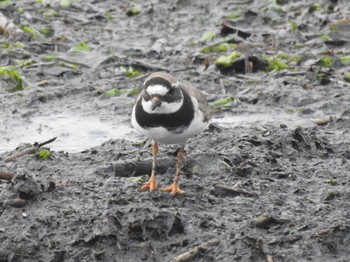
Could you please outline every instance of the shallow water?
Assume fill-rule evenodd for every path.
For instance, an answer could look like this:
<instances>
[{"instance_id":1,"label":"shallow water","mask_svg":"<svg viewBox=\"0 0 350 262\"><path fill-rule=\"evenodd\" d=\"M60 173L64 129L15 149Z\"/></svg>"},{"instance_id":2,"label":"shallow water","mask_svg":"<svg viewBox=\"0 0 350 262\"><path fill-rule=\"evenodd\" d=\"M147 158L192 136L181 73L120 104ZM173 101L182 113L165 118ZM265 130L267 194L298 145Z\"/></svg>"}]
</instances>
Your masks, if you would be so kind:
<instances>
[{"instance_id":1,"label":"shallow water","mask_svg":"<svg viewBox=\"0 0 350 262\"><path fill-rule=\"evenodd\" d=\"M16 126L15 132L11 132L4 130L0 127L0 131L1 135L0 140L1 147L0 152L10 151L17 147L20 143L27 143L42 142L57 136L57 140L49 146L54 151L78 152L96 146L110 139L130 139L137 135L133 131L131 125L123 124L119 123L118 126L111 122L101 120L97 117L91 116L83 116L66 112L61 114L49 115L43 115L34 117L20 125L18 119L11 119L6 126Z\"/></svg>"},{"instance_id":2,"label":"shallow water","mask_svg":"<svg viewBox=\"0 0 350 262\"><path fill-rule=\"evenodd\" d=\"M35 116L24 122L17 119L11 119L6 125L16 127L14 132L0 129L1 136L0 141L1 146L0 152L11 151L21 143L27 143L42 142L57 136L57 140L49 146L53 151L78 152L97 146L110 139L124 139L134 141L140 140L140 135L132 128L131 124L123 123L116 123L111 121L103 120L91 115L85 116L70 112L65 112L60 114ZM227 115L221 118L213 118L211 122L224 127L231 128L241 126L261 125L270 124L279 125L283 124L291 128L299 126L308 126L313 124L312 119L303 117L297 114L279 113L244 113L237 115Z\"/></svg>"},{"instance_id":3,"label":"shallow water","mask_svg":"<svg viewBox=\"0 0 350 262\"><path fill-rule=\"evenodd\" d=\"M293 113L287 113L279 112L281 113L272 112L267 113L245 113L234 115L230 114L225 116L221 118L216 118L212 119L212 123L214 123L227 128L231 128L239 126L264 125L268 124L279 125L286 125L287 127L294 128L298 126L307 126L314 125L314 119L307 117L300 116L299 114Z\"/></svg>"}]
</instances>

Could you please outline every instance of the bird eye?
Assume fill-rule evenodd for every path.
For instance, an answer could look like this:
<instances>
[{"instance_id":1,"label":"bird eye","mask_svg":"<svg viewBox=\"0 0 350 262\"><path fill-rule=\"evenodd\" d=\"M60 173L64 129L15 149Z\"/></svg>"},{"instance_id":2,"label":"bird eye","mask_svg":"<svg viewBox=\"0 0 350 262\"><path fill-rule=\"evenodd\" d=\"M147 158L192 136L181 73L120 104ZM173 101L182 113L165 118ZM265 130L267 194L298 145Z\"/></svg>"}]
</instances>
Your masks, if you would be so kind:
<instances>
[{"instance_id":1,"label":"bird eye","mask_svg":"<svg viewBox=\"0 0 350 262\"><path fill-rule=\"evenodd\" d=\"M145 89L144 94L144 98L148 99L146 100L150 99L151 96L149 94Z\"/></svg>"},{"instance_id":2,"label":"bird eye","mask_svg":"<svg viewBox=\"0 0 350 262\"><path fill-rule=\"evenodd\" d=\"M172 89L174 89L178 87L178 83L174 83L173 85L172 83Z\"/></svg>"}]
</instances>

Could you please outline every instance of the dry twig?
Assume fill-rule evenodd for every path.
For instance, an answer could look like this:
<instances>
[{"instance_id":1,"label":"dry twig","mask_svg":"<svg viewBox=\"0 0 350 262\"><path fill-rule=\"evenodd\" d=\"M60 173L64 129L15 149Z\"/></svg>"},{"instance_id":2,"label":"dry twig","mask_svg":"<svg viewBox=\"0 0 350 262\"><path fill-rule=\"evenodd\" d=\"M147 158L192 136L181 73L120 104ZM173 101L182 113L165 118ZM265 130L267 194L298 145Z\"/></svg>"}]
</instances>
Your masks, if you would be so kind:
<instances>
[{"instance_id":1,"label":"dry twig","mask_svg":"<svg viewBox=\"0 0 350 262\"><path fill-rule=\"evenodd\" d=\"M189 251L186 252L172 259L171 262L185 262L189 261L196 256L206 251L209 247L213 245L217 245L220 241L218 239L214 239L197 246Z\"/></svg>"},{"instance_id":2,"label":"dry twig","mask_svg":"<svg viewBox=\"0 0 350 262\"><path fill-rule=\"evenodd\" d=\"M36 150L45 145L51 143L56 140L57 137L55 137L49 140L39 144L40 143L35 142L33 146L29 148L16 152L13 154L9 156L5 159L5 162L9 162L15 160L17 158L27 154L31 154L35 152Z\"/></svg>"},{"instance_id":3,"label":"dry twig","mask_svg":"<svg viewBox=\"0 0 350 262\"><path fill-rule=\"evenodd\" d=\"M11 181L14 177L15 179L15 174L3 171L0 170L0 179L5 180Z\"/></svg>"}]
</instances>

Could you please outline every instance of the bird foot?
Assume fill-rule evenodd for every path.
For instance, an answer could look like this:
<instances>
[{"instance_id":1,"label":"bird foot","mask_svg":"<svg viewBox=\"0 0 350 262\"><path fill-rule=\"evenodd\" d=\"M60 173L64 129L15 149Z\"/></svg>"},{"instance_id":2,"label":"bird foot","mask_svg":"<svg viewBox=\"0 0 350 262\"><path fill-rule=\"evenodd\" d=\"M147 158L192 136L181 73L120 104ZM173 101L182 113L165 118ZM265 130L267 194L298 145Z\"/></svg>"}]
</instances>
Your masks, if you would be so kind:
<instances>
[{"instance_id":1,"label":"bird foot","mask_svg":"<svg viewBox=\"0 0 350 262\"><path fill-rule=\"evenodd\" d=\"M157 190L157 186L155 177L151 176L151 177L144 185L139 188L140 190L144 190L149 189L151 193L152 192L154 191Z\"/></svg>"},{"instance_id":2,"label":"bird foot","mask_svg":"<svg viewBox=\"0 0 350 262\"><path fill-rule=\"evenodd\" d=\"M178 184L174 182L173 184L167 187L163 188L160 189L163 191L171 191L171 195L180 195L185 194L185 191L181 190Z\"/></svg>"}]
</instances>

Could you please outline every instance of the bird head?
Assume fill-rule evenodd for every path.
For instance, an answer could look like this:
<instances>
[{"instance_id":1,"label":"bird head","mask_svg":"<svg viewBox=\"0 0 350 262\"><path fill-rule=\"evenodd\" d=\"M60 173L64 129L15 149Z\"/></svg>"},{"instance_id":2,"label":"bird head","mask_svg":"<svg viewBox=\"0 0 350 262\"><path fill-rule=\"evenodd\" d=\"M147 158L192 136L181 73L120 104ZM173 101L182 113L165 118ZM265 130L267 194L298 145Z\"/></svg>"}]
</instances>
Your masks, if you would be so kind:
<instances>
[{"instance_id":1,"label":"bird head","mask_svg":"<svg viewBox=\"0 0 350 262\"><path fill-rule=\"evenodd\" d=\"M152 74L145 80L144 84L144 88L143 99L142 103L145 111L149 113L171 113L177 111L181 107L183 100L183 96L182 92L180 88L180 83L172 76L164 72L158 72L153 74Z\"/></svg>"}]
</instances>

